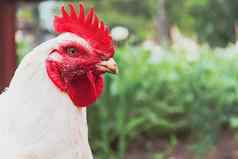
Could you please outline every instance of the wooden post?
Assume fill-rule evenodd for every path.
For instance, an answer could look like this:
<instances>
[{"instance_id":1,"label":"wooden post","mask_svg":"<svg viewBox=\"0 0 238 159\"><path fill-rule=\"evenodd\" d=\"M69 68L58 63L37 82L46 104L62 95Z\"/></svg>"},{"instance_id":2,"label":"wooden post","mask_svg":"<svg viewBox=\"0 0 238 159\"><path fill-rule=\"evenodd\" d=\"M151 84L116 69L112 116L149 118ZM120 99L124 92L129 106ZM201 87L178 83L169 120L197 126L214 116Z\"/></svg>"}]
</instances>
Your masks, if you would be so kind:
<instances>
[{"instance_id":1,"label":"wooden post","mask_svg":"<svg viewBox=\"0 0 238 159\"><path fill-rule=\"evenodd\" d=\"M170 27L168 19L168 16L166 10L166 0L158 0L158 11L156 21L157 19L156 25L157 23L156 31L157 29L158 34L156 38L157 41L162 45L168 45L171 41L170 31Z\"/></svg>"},{"instance_id":2,"label":"wooden post","mask_svg":"<svg viewBox=\"0 0 238 159\"><path fill-rule=\"evenodd\" d=\"M16 13L16 4L13 2L7 2L3 1L5 2L1 2L0 9L0 36L0 91L4 89L7 85L8 87L9 82L13 75L16 67L16 48L15 41Z\"/></svg>"}]
</instances>

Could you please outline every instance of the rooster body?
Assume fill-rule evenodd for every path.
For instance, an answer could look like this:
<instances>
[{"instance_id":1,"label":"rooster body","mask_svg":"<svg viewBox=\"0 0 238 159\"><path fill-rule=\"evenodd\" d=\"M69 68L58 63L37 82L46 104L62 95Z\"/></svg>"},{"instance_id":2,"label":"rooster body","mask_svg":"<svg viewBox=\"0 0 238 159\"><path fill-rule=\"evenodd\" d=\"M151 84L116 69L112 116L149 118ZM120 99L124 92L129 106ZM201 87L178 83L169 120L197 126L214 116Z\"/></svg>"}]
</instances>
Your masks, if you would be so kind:
<instances>
[{"instance_id":1,"label":"rooster body","mask_svg":"<svg viewBox=\"0 0 238 159\"><path fill-rule=\"evenodd\" d=\"M64 6L61 9L62 13L62 17L55 17L55 30L61 35L40 45L27 54L17 69L13 78L8 88L0 96L0 158L9 159L92 159L92 153L88 141L88 131L86 115L86 107L94 103L101 93L103 88L103 75L105 72L116 73L118 68L112 58L114 53L114 49L111 37L109 31L94 13L92 8L86 17L84 14L84 7L80 3L80 13L77 15L73 4L70 4L70 15L65 11Z\"/></svg>"}]
</instances>

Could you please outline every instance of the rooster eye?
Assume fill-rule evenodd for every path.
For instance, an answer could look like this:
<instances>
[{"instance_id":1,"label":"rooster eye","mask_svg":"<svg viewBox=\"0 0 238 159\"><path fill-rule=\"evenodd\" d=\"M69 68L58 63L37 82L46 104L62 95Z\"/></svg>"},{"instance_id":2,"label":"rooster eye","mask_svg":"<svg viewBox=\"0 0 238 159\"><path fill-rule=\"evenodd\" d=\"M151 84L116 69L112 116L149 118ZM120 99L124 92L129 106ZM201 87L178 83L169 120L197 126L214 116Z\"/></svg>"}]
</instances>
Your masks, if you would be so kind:
<instances>
[{"instance_id":1,"label":"rooster eye","mask_svg":"<svg viewBox=\"0 0 238 159\"><path fill-rule=\"evenodd\" d=\"M76 48L72 47L68 47L67 49L66 47L66 52L69 56L73 56L73 57L77 55L78 51Z\"/></svg>"}]
</instances>

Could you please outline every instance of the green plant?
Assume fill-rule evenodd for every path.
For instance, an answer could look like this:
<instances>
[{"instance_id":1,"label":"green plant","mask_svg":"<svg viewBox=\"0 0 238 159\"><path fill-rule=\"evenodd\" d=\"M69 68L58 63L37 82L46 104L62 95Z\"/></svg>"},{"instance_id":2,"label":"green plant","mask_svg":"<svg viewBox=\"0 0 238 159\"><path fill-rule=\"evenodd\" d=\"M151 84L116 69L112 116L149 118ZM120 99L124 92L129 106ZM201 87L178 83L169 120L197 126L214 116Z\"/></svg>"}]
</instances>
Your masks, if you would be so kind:
<instances>
[{"instance_id":1,"label":"green plant","mask_svg":"<svg viewBox=\"0 0 238 159\"><path fill-rule=\"evenodd\" d=\"M26 54L27 53L31 50L29 50L30 47L28 43L26 42L28 41L17 41L17 58L18 64L21 60Z\"/></svg>"},{"instance_id":2,"label":"green plant","mask_svg":"<svg viewBox=\"0 0 238 159\"><path fill-rule=\"evenodd\" d=\"M89 122L93 144L99 158L114 158L123 159L127 151L128 144L142 134L156 137L160 135L175 135L182 132L188 132L194 139L195 143L198 143L210 145L216 141L216 136L220 128L225 124L229 124L232 117L236 116L238 109L238 87L237 83L238 75L238 66L237 62L238 56L234 54L230 57L222 56L215 51L209 48L200 48L200 57L194 61L189 61L184 53L172 49L168 50L170 52L157 63L152 63L149 54L149 52L140 47L125 46L119 49L116 56L120 68L120 72L119 76L112 77L106 76L107 86L103 98L93 107L89 109ZM196 150L201 151L200 146ZM206 149L205 145L202 150Z\"/></svg>"},{"instance_id":3,"label":"green plant","mask_svg":"<svg viewBox=\"0 0 238 159\"><path fill-rule=\"evenodd\" d=\"M153 155L152 159L165 159L164 155L160 153L157 153Z\"/></svg>"}]
</instances>

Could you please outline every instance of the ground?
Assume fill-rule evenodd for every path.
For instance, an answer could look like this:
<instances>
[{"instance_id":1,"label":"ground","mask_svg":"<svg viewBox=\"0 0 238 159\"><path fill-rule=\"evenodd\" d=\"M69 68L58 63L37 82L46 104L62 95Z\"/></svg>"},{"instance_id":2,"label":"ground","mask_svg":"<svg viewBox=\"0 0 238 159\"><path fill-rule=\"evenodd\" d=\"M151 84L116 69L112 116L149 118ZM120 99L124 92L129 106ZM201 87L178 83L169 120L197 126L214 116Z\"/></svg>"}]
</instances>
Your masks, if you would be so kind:
<instances>
[{"instance_id":1,"label":"ground","mask_svg":"<svg viewBox=\"0 0 238 159\"><path fill-rule=\"evenodd\" d=\"M193 153L188 149L189 143L188 141L183 141L179 139L178 140L176 145L174 146L169 146L168 141L162 138L158 138L160 139L141 137L142 138L136 140L130 145L129 146L129 150L126 156L126 159L238 159L238 143L235 137L234 133L228 130L225 130L220 133L219 138L218 144L215 145L205 156L206 157L195 157L194 153ZM161 154L166 154L164 155L159 155Z\"/></svg>"}]
</instances>

